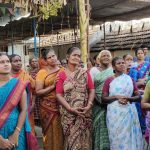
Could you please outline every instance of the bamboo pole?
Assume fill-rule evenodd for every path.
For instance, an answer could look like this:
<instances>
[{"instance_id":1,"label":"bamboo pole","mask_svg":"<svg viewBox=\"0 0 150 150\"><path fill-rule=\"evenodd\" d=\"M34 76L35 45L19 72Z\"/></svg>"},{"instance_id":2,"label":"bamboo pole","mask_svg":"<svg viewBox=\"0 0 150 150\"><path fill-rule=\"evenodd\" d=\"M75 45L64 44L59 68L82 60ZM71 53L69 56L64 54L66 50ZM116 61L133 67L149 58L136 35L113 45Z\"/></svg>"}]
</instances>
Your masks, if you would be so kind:
<instances>
[{"instance_id":1,"label":"bamboo pole","mask_svg":"<svg viewBox=\"0 0 150 150\"><path fill-rule=\"evenodd\" d=\"M103 25L104 35L104 49L106 49L106 36L105 25L105 21Z\"/></svg>"},{"instance_id":2,"label":"bamboo pole","mask_svg":"<svg viewBox=\"0 0 150 150\"><path fill-rule=\"evenodd\" d=\"M82 60L84 64L85 67L87 63L88 48L88 44L87 40L88 42L87 30L89 22L89 17L87 16L90 16L86 14L90 12L87 12L86 9L86 4L85 0L78 0L79 12L79 17L80 33L80 47L82 54ZM87 4L87 7L89 7L89 4Z\"/></svg>"}]
</instances>

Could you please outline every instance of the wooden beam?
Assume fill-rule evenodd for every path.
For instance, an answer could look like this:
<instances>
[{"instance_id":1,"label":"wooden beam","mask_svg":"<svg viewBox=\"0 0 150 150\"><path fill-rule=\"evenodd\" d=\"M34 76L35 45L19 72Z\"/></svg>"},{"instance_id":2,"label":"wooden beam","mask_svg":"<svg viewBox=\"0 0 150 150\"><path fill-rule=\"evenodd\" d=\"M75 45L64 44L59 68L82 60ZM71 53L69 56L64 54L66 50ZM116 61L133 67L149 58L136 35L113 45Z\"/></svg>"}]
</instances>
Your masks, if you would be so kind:
<instances>
[{"instance_id":1,"label":"wooden beam","mask_svg":"<svg viewBox=\"0 0 150 150\"><path fill-rule=\"evenodd\" d=\"M11 8L15 7L14 6L14 4L10 3L0 3L0 7Z\"/></svg>"}]
</instances>

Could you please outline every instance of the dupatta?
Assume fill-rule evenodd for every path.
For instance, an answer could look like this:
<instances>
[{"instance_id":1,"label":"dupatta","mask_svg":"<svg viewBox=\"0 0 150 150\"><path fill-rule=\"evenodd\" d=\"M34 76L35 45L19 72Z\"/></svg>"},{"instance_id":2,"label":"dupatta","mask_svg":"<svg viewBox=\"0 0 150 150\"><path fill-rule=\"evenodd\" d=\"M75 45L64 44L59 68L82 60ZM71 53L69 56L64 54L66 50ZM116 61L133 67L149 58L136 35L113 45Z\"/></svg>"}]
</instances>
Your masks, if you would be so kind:
<instances>
[{"instance_id":1,"label":"dupatta","mask_svg":"<svg viewBox=\"0 0 150 150\"><path fill-rule=\"evenodd\" d=\"M14 78L10 80L13 80L11 87L10 85L11 91L10 93L6 93L8 94L5 102L3 106L0 110L0 129L2 128L6 121L9 116L14 108L17 106L20 100L23 93L27 86L27 83L25 83L22 81L18 79ZM29 111L28 110L26 117L24 125L25 127L25 134L27 143L26 147L27 145L27 150L38 150L38 146L37 141L34 135L32 134L30 125L28 117L29 113ZM27 91L27 102L29 105L29 100L30 94L28 92L28 88Z\"/></svg>"}]
</instances>

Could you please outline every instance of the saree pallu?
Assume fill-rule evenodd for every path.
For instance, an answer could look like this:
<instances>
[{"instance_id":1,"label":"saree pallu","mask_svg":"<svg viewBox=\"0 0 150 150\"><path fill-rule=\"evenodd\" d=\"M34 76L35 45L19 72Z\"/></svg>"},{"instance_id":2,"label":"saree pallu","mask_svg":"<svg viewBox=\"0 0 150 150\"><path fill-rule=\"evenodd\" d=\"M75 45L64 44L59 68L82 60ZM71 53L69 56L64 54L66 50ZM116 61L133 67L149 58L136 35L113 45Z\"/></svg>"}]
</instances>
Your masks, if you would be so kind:
<instances>
[{"instance_id":1,"label":"saree pallu","mask_svg":"<svg viewBox=\"0 0 150 150\"><path fill-rule=\"evenodd\" d=\"M92 129L92 125L91 112L89 112L84 116L86 117L81 117L70 113L65 109L62 107L60 111L61 115L61 121L63 129L65 141L65 145L64 150L91 150L92 146L91 135ZM82 69L78 69L70 75L68 76L64 82L63 89L64 87L64 95L65 99L72 108L86 107L88 98L87 81L87 73L86 71Z\"/></svg>"},{"instance_id":2,"label":"saree pallu","mask_svg":"<svg viewBox=\"0 0 150 150\"><path fill-rule=\"evenodd\" d=\"M106 116L107 106L103 104L102 103L101 98L102 94L102 90L104 82L106 79L114 74L112 68L109 68L103 71L98 73L94 78L95 91L96 97L94 101L93 109L92 111L93 127L92 146L93 144L92 149L95 150L110 150L110 146L108 134L108 130L106 124Z\"/></svg>"},{"instance_id":3,"label":"saree pallu","mask_svg":"<svg viewBox=\"0 0 150 150\"><path fill-rule=\"evenodd\" d=\"M55 89L53 91L46 96L42 97L41 96L40 102L40 106L39 110L40 110L41 123L43 135L43 142L44 150L63 150L63 136L61 123L59 110L58 103L57 104ZM44 87L47 87L53 84L56 77L59 72L62 71L61 69L53 73L46 76L44 83Z\"/></svg>"},{"instance_id":4,"label":"saree pallu","mask_svg":"<svg viewBox=\"0 0 150 150\"><path fill-rule=\"evenodd\" d=\"M22 70L20 70L20 72L14 76L12 77L17 78L25 82L28 82L29 83L27 89L28 87L28 92L30 96L29 99L30 104L29 105L29 110L32 104L32 94L33 90L35 87L35 81L26 71ZM34 116L34 112L30 112L32 113L29 113L29 119L32 131L32 132L35 136L35 129Z\"/></svg>"},{"instance_id":5,"label":"saree pallu","mask_svg":"<svg viewBox=\"0 0 150 150\"><path fill-rule=\"evenodd\" d=\"M1 134L4 138L8 138L11 134L12 135L16 127L18 122L19 113L19 106L18 104L21 98L22 94L26 87L26 84L25 84L21 81L17 79L13 78L0 88L0 128L0 136ZM37 142L35 138L31 133L31 130L30 125L28 119L28 113L26 117L25 123L22 127L21 131L20 132L18 142L18 146L16 146L12 149L14 150L37 150ZM27 134L29 138L27 140L26 136ZM34 149L33 148L34 146Z\"/></svg>"},{"instance_id":6,"label":"saree pallu","mask_svg":"<svg viewBox=\"0 0 150 150\"><path fill-rule=\"evenodd\" d=\"M135 104L130 104L129 102L125 105L120 104L118 101L116 101L109 104L108 103L107 110L107 124L110 142L110 149L113 150L143 150L143 141L142 134L138 118L137 110L136 109ZM110 84L109 92L109 96L121 95L129 97L131 97L133 93L133 83L131 79L128 75L123 74L118 77L115 78Z\"/></svg>"}]
</instances>

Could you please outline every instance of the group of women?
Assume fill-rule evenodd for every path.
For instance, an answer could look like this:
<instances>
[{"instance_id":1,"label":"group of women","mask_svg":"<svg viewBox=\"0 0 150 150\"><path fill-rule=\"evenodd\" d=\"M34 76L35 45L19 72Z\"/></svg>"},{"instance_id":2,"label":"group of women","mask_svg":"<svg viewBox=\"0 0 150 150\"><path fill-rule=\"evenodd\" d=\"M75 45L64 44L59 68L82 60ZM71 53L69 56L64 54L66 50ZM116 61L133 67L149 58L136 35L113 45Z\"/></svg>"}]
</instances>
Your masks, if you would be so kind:
<instances>
[{"instance_id":1,"label":"group of women","mask_svg":"<svg viewBox=\"0 0 150 150\"><path fill-rule=\"evenodd\" d=\"M144 53L142 49L136 50L137 62L133 63L133 57L128 54L123 57L116 57L112 59L111 53L107 50L101 51L98 56L99 65L88 69L82 68L80 64L81 60L81 52L79 48L75 47L72 47L67 50L66 59L67 65L64 67L58 66L58 61L54 49L45 50L42 55L45 66L44 66L39 70L32 70L33 76L34 77L26 79L32 83L32 79L34 80L32 88L32 93L38 97L39 103L40 120L43 134L43 142L44 150L144 150L144 138L148 141L146 134L148 135L150 131L150 112L143 114L141 107L141 103L144 110L150 110L149 100L150 102L150 89L149 91L150 82L149 81L146 87L146 84L149 79L150 64L144 61ZM11 99L11 95L19 92L15 92L15 85L16 81L24 83L18 76L18 74L22 72L17 65L15 71L11 71L11 63L13 67L14 60L20 62L20 58L17 54L16 59L10 56L10 61L6 55L2 54L0 56L0 94L2 95L0 98L0 149L10 149L19 150L26 149L25 143L28 143L25 137L25 125L28 120L27 105L24 100L28 98L25 89L26 85L24 84L24 88L20 88L22 92L17 95L17 100ZM13 109L10 110L10 108L8 101L12 101L12 105ZM4 112L7 114L5 118L1 117ZM14 119L13 125L11 119ZM32 123L32 119L30 119L30 124ZM142 104L141 102L142 96L143 97ZM28 105L32 107L32 103Z\"/></svg>"}]
</instances>

